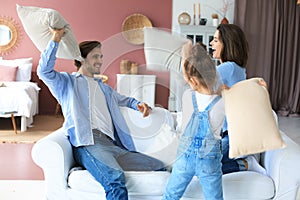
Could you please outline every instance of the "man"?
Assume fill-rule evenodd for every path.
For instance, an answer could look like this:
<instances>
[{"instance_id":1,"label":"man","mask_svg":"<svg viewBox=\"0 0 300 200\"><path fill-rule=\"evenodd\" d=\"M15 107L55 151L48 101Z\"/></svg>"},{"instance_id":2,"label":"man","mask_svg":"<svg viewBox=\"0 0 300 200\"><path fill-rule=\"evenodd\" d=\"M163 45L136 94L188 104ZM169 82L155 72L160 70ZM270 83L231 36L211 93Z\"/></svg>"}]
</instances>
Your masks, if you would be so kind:
<instances>
[{"instance_id":1,"label":"man","mask_svg":"<svg viewBox=\"0 0 300 200\"><path fill-rule=\"evenodd\" d=\"M94 78L94 74L100 74L103 56L101 49L101 43L97 41L88 41L80 43L80 50L83 61L74 60L78 70L77 73L69 74L65 72L56 72L54 68L58 46L64 34L64 29L51 29L52 37L41 57L37 71L39 77L49 88L51 92L61 105L62 110L65 120L63 126L73 148L73 152L76 162L87 169L104 188L106 192L106 198L109 200L124 200L128 199L128 193L125 184L125 180L124 171L146 171L159 170L163 168L163 163L151 157L135 152L135 147L124 119L119 109L119 106L125 106L142 112L144 117L148 116L151 109L146 103L142 103L133 98L124 96L119 94L109 86L103 83L100 79Z\"/></svg>"}]
</instances>

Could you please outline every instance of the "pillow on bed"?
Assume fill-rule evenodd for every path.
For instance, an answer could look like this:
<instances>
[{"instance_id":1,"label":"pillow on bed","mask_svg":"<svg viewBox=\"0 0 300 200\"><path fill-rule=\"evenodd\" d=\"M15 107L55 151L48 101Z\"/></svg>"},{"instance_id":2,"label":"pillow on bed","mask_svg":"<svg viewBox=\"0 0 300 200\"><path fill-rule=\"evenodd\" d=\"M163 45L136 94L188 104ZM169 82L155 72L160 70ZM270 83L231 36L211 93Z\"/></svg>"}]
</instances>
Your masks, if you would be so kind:
<instances>
[{"instance_id":1,"label":"pillow on bed","mask_svg":"<svg viewBox=\"0 0 300 200\"><path fill-rule=\"evenodd\" d=\"M29 82L31 80L32 64L22 64L18 66L18 69L16 77L16 81L22 81Z\"/></svg>"},{"instance_id":2,"label":"pillow on bed","mask_svg":"<svg viewBox=\"0 0 300 200\"><path fill-rule=\"evenodd\" d=\"M27 58L10 59L8 60L2 59L0 59L0 63L1 65L12 66L18 64L16 65L25 64L32 64L32 57L29 57Z\"/></svg>"},{"instance_id":3,"label":"pillow on bed","mask_svg":"<svg viewBox=\"0 0 300 200\"><path fill-rule=\"evenodd\" d=\"M259 78L252 78L238 83L234 85L228 90L223 91L223 96L225 100L225 110L228 124L229 144L229 156L230 158L263 152L269 150L285 147L285 144L281 137L275 118L274 118L268 92L266 88L258 84Z\"/></svg>"},{"instance_id":4,"label":"pillow on bed","mask_svg":"<svg viewBox=\"0 0 300 200\"><path fill-rule=\"evenodd\" d=\"M1 66L0 64L0 81L14 81L16 80L16 76L18 68L17 66L11 67L13 66Z\"/></svg>"},{"instance_id":5,"label":"pillow on bed","mask_svg":"<svg viewBox=\"0 0 300 200\"><path fill-rule=\"evenodd\" d=\"M17 74L16 76L16 80L14 81L23 81L28 82L31 80L32 64L32 59L31 57L29 58L24 58L8 60L0 60L0 65L13 67L18 66Z\"/></svg>"},{"instance_id":6,"label":"pillow on bed","mask_svg":"<svg viewBox=\"0 0 300 200\"><path fill-rule=\"evenodd\" d=\"M43 8L27 6L21 6L17 5L17 12L25 31L29 37L41 53L45 49L52 36L50 32L49 27L54 28L65 28L65 34L62 39L59 45L57 53L57 57L61 58L74 60L75 59L80 61L82 59L79 48L78 43L67 21L55 10L47 8Z\"/></svg>"}]
</instances>

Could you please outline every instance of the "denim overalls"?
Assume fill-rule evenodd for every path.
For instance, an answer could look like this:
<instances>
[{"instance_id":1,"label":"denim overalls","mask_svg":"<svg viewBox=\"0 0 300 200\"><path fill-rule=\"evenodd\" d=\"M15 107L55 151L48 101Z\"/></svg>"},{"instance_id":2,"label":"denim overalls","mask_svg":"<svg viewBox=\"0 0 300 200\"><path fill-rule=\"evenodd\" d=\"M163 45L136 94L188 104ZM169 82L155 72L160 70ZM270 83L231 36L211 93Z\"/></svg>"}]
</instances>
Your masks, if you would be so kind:
<instances>
[{"instance_id":1,"label":"denim overalls","mask_svg":"<svg viewBox=\"0 0 300 200\"><path fill-rule=\"evenodd\" d=\"M222 183L222 166L221 161L222 157L221 148L221 140L215 139L211 131L208 114L211 109L218 101L221 97L217 97L208 105L204 111L199 112L195 96L195 92L192 93L192 98L194 109L192 116L181 138L177 154L177 159L173 167L170 179L163 197L164 200L176 200L181 198L194 175L198 177L203 190L204 198L207 200L223 200Z\"/></svg>"}]
</instances>

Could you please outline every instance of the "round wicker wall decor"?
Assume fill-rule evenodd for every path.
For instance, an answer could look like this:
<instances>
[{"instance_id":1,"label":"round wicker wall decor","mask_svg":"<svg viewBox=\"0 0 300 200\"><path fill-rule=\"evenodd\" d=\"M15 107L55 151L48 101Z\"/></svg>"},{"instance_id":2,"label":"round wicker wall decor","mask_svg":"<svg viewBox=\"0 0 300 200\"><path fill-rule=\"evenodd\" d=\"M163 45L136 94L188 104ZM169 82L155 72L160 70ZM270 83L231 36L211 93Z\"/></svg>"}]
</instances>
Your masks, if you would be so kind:
<instances>
[{"instance_id":1,"label":"round wicker wall decor","mask_svg":"<svg viewBox=\"0 0 300 200\"><path fill-rule=\"evenodd\" d=\"M145 15L139 14L132 14L125 19L122 24L122 33L124 37L129 43L137 45L145 43L144 42L144 35L143 28L146 27L152 27L152 24L150 20Z\"/></svg>"}]
</instances>

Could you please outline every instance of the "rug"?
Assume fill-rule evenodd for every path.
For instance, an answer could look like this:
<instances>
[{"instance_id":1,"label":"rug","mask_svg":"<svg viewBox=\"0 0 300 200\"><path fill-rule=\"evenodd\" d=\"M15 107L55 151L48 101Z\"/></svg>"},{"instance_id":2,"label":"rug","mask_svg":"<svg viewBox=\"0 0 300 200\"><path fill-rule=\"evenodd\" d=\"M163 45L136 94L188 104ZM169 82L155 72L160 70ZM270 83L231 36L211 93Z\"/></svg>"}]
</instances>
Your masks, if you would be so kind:
<instances>
[{"instance_id":1,"label":"rug","mask_svg":"<svg viewBox=\"0 0 300 200\"><path fill-rule=\"evenodd\" d=\"M0 143L35 143L40 139L46 136L55 130L56 130L62 126L64 120L62 115L35 115L34 118L33 123L31 127L27 127L27 131L23 132L20 131L21 118L19 117L15 117L17 128L17 134L14 132L11 120L10 118L0 118Z\"/></svg>"}]
</instances>

